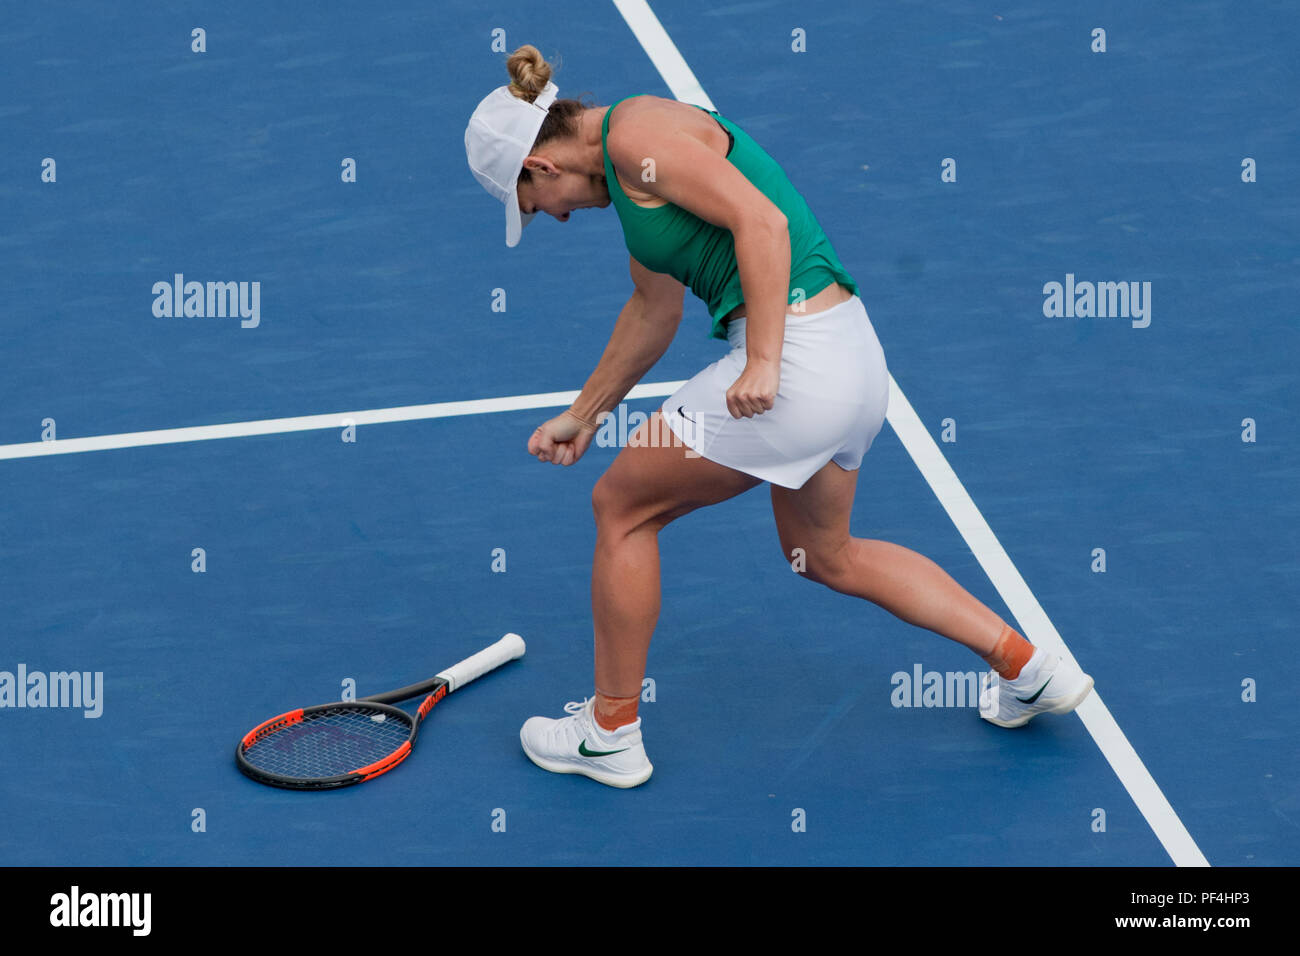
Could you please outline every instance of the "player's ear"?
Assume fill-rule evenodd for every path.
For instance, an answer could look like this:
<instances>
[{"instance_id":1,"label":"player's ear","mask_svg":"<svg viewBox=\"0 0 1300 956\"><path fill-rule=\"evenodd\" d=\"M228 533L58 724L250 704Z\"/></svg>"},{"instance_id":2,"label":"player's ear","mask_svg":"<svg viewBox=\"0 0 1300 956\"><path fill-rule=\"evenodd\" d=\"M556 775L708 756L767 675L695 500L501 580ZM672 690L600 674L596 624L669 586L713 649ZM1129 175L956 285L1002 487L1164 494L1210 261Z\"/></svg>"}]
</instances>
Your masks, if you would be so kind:
<instances>
[{"instance_id":1,"label":"player's ear","mask_svg":"<svg viewBox=\"0 0 1300 956\"><path fill-rule=\"evenodd\" d=\"M540 172L546 175L553 176L558 175L560 171L558 167L548 158L540 156L530 155L524 159L523 167L535 173Z\"/></svg>"}]
</instances>

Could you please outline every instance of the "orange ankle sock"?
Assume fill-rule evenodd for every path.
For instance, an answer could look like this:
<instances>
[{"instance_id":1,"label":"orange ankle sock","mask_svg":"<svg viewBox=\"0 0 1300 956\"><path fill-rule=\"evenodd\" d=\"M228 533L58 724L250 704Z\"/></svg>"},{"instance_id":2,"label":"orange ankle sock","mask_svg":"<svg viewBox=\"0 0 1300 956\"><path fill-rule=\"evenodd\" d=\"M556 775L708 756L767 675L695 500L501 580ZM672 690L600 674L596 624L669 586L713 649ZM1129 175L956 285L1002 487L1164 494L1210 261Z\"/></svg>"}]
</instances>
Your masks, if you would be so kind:
<instances>
[{"instance_id":1,"label":"orange ankle sock","mask_svg":"<svg viewBox=\"0 0 1300 956\"><path fill-rule=\"evenodd\" d=\"M639 700L639 695L630 697L615 697L604 694L597 690L595 696L594 718L599 727L609 732L636 720Z\"/></svg>"},{"instance_id":2,"label":"orange ankle sock","mask_svg":"<svg viewBox=\"0 0 1300 956\"><path fill-rule=\"evenodd\" d=\"M1013 680L1019 676L1021 670L1033 655L1035 647L1009 626L1004 625L1003 630L992 651L983 658L1000 676L1008 680Z\"/></svg>"}]
</instances>

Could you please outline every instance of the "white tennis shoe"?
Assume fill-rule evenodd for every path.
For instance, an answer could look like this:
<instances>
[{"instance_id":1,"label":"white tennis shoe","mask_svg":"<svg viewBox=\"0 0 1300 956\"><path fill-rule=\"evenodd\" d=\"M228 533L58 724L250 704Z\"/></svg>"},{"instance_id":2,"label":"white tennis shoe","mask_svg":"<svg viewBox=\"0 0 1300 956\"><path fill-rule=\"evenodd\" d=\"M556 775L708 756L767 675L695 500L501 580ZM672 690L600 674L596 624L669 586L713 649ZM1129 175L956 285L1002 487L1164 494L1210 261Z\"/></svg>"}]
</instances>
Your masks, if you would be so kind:
<instances>
[{"instance_id":1,"label":"white tennis shoe","mask_svg":"<svg viewBox=\"0 0 1300 956\"><path fill-rule=\"evenodd\" d=\"M1039 713L1067 714L1075 710L1092 691L1095 682L1071 661L1062 660L1040 647L1036 649L1015 680L1007 680L994 673L989 674L980 694L980 717L998 726L1008 728L1021 727Z\"/></svg>"},{"instance_id":2,"label":"white tennis shoe","mask_svg":"<svg viewBox=\"0 0 1300 956\"><path fill-rule=\"evenodd\" d=\"M642 741L640 718L614 731L606 731L597 724L593 716L595 697L579 702L570 702L564 707L569 717L554 719L535 716L528 719L521 728L520 739L526 755L538 766L551 772L582 774L612 787L629 788L643 784L651 775L653 768L647 757Z\"/></svg>"}]
</instances>

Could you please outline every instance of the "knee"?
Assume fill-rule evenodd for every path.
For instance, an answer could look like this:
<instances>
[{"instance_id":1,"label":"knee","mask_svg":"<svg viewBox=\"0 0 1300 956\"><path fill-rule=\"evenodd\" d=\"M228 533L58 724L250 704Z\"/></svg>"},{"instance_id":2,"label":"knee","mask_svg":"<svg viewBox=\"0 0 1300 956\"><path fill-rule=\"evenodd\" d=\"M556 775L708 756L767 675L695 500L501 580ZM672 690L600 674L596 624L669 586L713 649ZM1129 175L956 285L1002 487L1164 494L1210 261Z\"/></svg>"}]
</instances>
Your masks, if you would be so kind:
<instances>
[{"instance_id":1,"label":"knee","mask_svg":"<svg viewBox=\"0 0 1300 956\"><path fill-rule=\"evenodd\" d=\"M651 515L647 513L647 509L636 505L634 495L606 472L596 483L592 490L591 503L598 534L607 535L626 536L645 524Z\"/></svg>"},{"instance_id":2,"label":"knee","mask_svg":"<svg viewBox=\"0 0 1300 956\"><path fill-rule=\"evenodd\" d=\"M647 531L656 533L669 523L692 509L686 505L675 506L652 497L647 498L642 489L627 486L606 473L597 482L592 491L592 506L598 535L624 537L638 532Z\"/></svg>"},{"instance_id":3,"label":"knee","mask_svg":"<svg viewBox=\"0 0 1300 956\"><path fill-rule=\"evenodd\" d=\"M783 543L786 559L792 568L801 578L818 583L837 591L843 590L850 573L847 550L843 545L837 546L820 545L802 546L792 544L788 547Z\"/></svg>"}]
</instances>

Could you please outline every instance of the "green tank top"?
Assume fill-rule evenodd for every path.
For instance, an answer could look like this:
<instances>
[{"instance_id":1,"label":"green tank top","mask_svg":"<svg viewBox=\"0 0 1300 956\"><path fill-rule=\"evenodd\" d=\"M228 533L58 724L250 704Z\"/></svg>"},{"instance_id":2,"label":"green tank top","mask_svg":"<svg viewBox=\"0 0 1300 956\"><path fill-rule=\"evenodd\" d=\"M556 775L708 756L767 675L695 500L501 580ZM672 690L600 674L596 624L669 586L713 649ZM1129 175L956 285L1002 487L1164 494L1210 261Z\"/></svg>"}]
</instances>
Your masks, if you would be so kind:
<instances>
[{"instance_id":1,"label":"green tank top","mask_svg":"<svg viewBox=\"0 0 1300 956\"><path fill-rule=\"evenodd\" d=\"M602 122L602 143L606 181L611 200L619 216L629 253L649 270L674 276L705 302L713 319L712 336L727 339L723 317L744 301L731 231L708 223L674 203L648 209L632 202L621 187L608 152L607 141L611 113L629 96L609 107ZM726 158L788 218L791 250L789 304L808 299L834 283L841 283L857 295L860 290L843 266L806 202L793 186L779 165L740 128L713 111L707 110L729 134L733 142Z\"/></svg>"}]
</instances>

